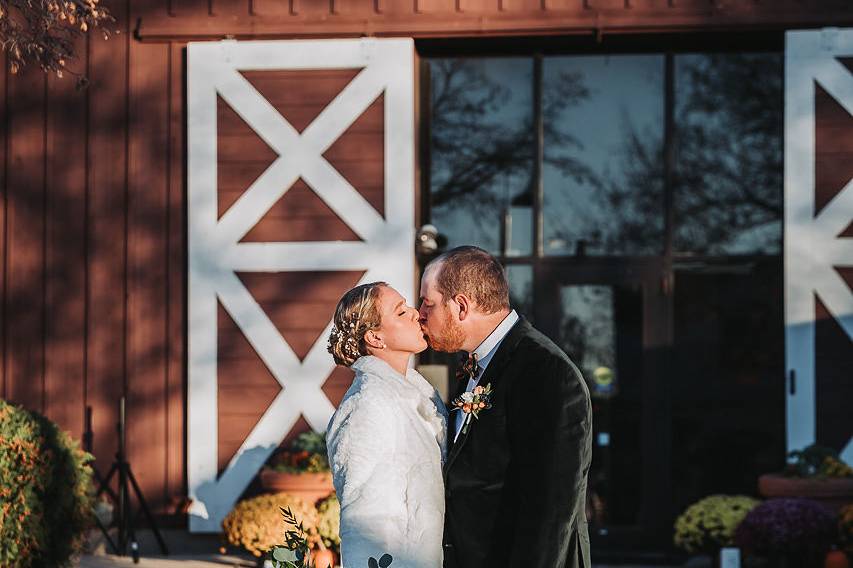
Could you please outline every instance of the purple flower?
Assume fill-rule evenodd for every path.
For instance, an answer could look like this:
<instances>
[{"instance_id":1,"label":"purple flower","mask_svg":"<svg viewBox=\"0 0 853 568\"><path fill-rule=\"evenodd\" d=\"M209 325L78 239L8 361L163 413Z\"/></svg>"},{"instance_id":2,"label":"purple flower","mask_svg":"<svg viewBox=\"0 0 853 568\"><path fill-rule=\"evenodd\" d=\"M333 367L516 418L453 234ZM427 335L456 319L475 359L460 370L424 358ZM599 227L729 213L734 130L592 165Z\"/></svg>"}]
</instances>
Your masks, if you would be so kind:
<instances>
[{"instance_id":1,"label":"purple flower","mask_svg":"<svg viewBox=\"0 0 853 568\"><path fill-rule=\"evenodd\" d=\"M835 533L835 520L832 514L821 505L807 499L791 498L770 499L749 512L737 529L735 535L735 541L741 548L760 554L792 553L825 548L831 543Z\"/></svg>"}]
</instances>

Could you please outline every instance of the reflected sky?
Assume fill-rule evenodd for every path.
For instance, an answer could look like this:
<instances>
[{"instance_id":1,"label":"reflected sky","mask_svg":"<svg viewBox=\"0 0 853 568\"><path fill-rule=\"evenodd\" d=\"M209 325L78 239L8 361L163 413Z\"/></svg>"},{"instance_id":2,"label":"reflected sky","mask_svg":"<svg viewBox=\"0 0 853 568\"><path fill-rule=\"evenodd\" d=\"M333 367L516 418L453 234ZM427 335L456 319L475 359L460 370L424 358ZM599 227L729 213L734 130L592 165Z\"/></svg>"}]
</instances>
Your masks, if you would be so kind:
<instances>
[{"instance_id":1,"label":"reflected sky","mask_svg":"<svg viewBox=\"0 0 853 568\"><path fill-rule=\"evenodd\" d=\"M614 307L612 287L607 286L585 285L583 286L566 286L561 289L561 313L559 337L560 345L581 368L585 377L590 380L596 367L606 367L612 370L616 370L616 356Z\"/></svg>"},{"instance_id":2,"label":"reflected sky","mask_svg":"<svg viewBox=\"0 0 853 568\"><path fill-rule=\"evenodd\" d=\"M644 55L572 56L543 58L542 110L544 127L543 204L544 251L546 255L658 255L664 252L664 55ZM700 54L675 56L675 157L674 189L675 247L678 252L706 254L779 254L781 248L782 151L781 146L782 92L781 54ZM431 221L448 239L448 247L473 243L501 256L522 256L532 254L532 206L535 141L533 134L533 58L526 58L431 59Z\"/></svg>"},{"instance_id":3,"label":"reflected sky","mask_svg":"<svg viewBox=\"0 0 853 568\"><path fill-rule=\"evenodd\" d=\"M547 129L544 142L545 160L543 172L544 196L544 237L546 254L574 254L580 248L588 254L656 254L662 250L663 205L660 180L650 180L644 185L635 185L630 173L632 167L629 141L632 136L638 136L654 155L659 154L663 136L663 55L621 55L615 56L562 57L549 58L544 61L543 78L546 94L566 81L572 81L587 91L586 97L562 106L548 118L556 123ZM608 190L613 185L629 192L657 194L661 209L645 221L658 229L646 239L619 239L623 227L619 222L632 202L613 203ZM559 136L564 132L570 133L572 140L566 141Z\"/></svg>"},{"instance_id":4,"label":"reflected sky","mask_svg":"<svg viewBox=\"0 0 853 568\"><path fill-rule=\"evenodd\" d=\"M511 306L528 319L532 321L533 317L533 270L531 265L510 265L506 267L507 277L510 289L510 300Z\"/></svg>"}]
</instances>

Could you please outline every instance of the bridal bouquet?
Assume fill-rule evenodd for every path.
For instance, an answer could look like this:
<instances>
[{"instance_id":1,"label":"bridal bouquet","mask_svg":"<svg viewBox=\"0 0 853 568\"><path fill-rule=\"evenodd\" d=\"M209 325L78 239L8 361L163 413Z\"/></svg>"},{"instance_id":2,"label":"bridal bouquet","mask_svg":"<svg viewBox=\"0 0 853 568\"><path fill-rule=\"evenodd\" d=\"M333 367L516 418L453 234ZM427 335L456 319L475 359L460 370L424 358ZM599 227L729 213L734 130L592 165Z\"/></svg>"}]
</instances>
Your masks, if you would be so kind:
<instances>
[{"instance_id":1,"label":"bridal bouquet","mask_svg":"<svg viewBox=\"0 0 853 568\"><path fill-rule=\"evenodd\" d=\"M466 433L472 418L479 419L480 412L491 408L491 394L492 392L490 383L484 387L478 385L471 391L467 391L463 393L453 401L453 411L460 411L466 414L462 429L462 434Z\"/></svg>"}]
</instances>

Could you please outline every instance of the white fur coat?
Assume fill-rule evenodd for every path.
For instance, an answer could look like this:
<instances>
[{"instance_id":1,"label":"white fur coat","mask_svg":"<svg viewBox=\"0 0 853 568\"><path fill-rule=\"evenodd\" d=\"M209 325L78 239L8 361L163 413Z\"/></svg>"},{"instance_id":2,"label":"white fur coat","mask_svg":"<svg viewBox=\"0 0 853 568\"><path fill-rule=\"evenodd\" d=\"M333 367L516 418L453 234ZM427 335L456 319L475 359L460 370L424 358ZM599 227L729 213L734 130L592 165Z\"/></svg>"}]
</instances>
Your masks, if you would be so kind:
<instances>
[{"instance_id":1,"label":"white fur coat","mask_svg":"<svg viewBox=\"0 0 853 568\"><path fill-rule=\"evenodd\" d=\"M331 420L327 432L328 451L335 489L341 504L341 536L342 568L367 568L369 556L379 559L386 552L394 558L390 568L442 568L442 540L445 504L442 472L447 425L447 410L438 393L420 374L410 369L404 378L382 360L371 355L357 360L353 367L356 373L355 379Z\"/></svg>"}]
</instances>

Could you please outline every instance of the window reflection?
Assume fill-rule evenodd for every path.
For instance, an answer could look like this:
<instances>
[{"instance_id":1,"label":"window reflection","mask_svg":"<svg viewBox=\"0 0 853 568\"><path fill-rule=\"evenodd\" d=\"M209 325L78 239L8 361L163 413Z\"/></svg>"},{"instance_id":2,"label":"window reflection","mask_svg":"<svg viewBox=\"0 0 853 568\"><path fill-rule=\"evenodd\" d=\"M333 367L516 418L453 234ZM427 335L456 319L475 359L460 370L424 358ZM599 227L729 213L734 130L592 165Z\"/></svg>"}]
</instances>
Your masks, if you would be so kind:
<instances>
[{"instance_id":1,"label":"window reflection","mask_svg":"<svg viewBox=\"0 0 853 568\"><path fill-rule=\"evenodd\" d=\"M494 59L430 59L431 87L431 160L430 181L432 221L448 239L448 247L464 244L475 244L495 254L500 254L502 239L508 242L514 255L530 254L532 250L531 230L524 232L524 225L530 227L531 185L535 149L532 125L532 58L498 58Z\"/></svg>"},{"instance_id":2,"label":"window reflection","mask_svg":"<svg viewBox=\"0 0 853 568\"><path fill-rule=\"evenodd\" d=\"M613 312L613 294L610 286L572 286L561 288L562 314L560 329L560 345L569 354L587 377L592 377L594 370L599 367L613 368L615 363L615 339Z\"/></svg>"},{"instance_id":3,"label":"window reflection","mask_svg":"<svg viewBox=\"0 0 853 568\"><path fill-rule=\"evenodd\" d=\"M676 220L675 246L678 251L711 254L780 254L782 231L781 227L783 186L782 121L782 56L778 54L699 54L678 56L675 61L677 152L674 212Z\"/></svg>"},{"instance_id":4,"label":"window reflection","mask_svg":"<svg viewBox=\"0 0 853 568\"><path fill-rule=\"evenodd\" d=\"M593 404L593 456L587 498L587 515L593 529L598 530L616 525L630 525L636 523L640 504L641 455L640 432L643 363L642 358L642 296L640 288L619 287L600 285L563 286L560 291L560 324L558 343L581 369L589 385Z\"/></svg>"},{"instance_id":5,"label":"window reflection","mask_svg":"<svg viewBox=\"0 0 853 568\"><path fill-rule=\"evenodd\" d=\"M543 68L543 116L545 128L543 176L544 198L544 245L546 254L660 254L662 250L663 218L663 55L630 55L622 56L546 57Z\"/></svg>"},{"instance_id":6,"label":"window reflection","mask_svg":"<svg viewBox=\"0 0 853 568\"><path fill-rule=\"evenodd\" d=\"M533 313L533 270L531 265L511 265L506 267L506 271L510 289L510 302L512 307L521 315L532 321Z\"/></svg>"}]
</instances>

